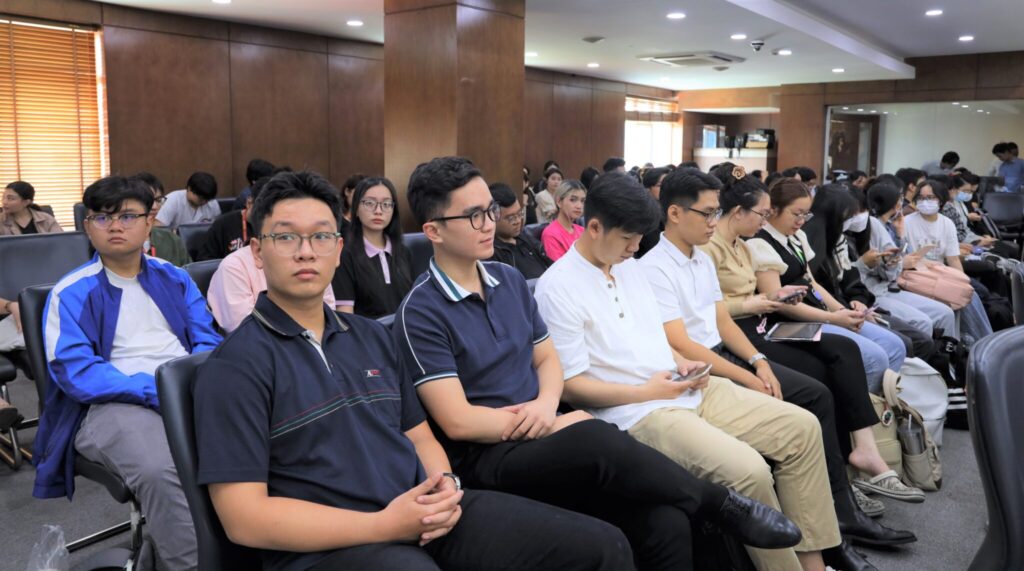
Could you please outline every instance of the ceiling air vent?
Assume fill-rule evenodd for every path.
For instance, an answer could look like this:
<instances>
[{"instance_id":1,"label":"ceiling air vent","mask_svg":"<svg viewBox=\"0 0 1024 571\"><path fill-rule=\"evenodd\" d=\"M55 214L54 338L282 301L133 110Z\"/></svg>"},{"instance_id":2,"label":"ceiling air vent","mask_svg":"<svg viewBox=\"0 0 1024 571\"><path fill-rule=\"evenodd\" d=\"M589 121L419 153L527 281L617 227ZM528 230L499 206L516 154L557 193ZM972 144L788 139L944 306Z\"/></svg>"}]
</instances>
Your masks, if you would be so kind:
<instances>
[{"instance_id":1,"label":"ceiling air vent","mask_svg":"<svg viewBox=\"0 0 1024 571\"><path fill-rule=\"evenodd\" d=\"M695 52L676 55L658 56L648 56L640 57L641 60L656 63L670 67L683 68L687 67L720 66L724 64L733 64L745 62L745 58L714 51L705 51L703 52Z\"/></svg>"}]
</instances>

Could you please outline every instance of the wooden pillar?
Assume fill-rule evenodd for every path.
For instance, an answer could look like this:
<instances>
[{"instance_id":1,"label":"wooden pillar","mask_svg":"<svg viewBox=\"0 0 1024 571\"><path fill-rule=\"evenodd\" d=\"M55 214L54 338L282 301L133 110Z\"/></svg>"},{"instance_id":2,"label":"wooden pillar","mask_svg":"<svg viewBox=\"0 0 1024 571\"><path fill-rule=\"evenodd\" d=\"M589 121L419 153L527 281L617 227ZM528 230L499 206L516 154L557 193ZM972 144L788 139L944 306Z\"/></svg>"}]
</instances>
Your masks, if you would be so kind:
<instances>
[{"instance_id":1,"label":"wooden pillar","mask_svg":"<svg viewBox=\"0 0 1024 571\"><path fill-rule=\"evenodd\" d=\"M399 188L406 230L419 230L404 198L409 177L415 166L436 156L455 155L467 157L481 169L488 183L502 181L518 189L523 161L524 26L525 0L385 0L385 173Z\"/></svg>"}]
</instances>

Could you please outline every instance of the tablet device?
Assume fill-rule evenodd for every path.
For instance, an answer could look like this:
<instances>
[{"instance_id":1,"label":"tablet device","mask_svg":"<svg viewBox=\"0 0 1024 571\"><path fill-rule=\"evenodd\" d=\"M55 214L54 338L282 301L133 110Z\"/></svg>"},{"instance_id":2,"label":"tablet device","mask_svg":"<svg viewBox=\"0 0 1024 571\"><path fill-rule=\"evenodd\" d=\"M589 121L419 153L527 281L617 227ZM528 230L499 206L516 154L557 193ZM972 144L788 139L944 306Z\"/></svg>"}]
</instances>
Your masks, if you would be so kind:
<instances>
[{"instance_id":1,"label":"tablet device","mask_svg":"<svg viewBox=\"0 0 1024 571\"><path fill-rule=\"evenodd\" d=\"M806 342L819 340L822 327L822 323L786 322L781 322L774 325L765 337L768 341L804 341Z\"/></svg>"}]
</instances>

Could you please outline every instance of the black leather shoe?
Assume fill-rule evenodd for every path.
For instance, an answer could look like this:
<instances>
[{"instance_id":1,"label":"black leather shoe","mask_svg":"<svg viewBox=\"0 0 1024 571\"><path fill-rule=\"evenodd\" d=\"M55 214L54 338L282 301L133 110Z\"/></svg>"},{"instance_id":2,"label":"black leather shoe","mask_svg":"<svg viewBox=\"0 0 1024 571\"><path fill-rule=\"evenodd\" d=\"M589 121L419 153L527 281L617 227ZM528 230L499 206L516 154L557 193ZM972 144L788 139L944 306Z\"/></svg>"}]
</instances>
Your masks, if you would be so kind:
<instances>
[{"instance_id":1,"label":"black leather shoe","mask_svg":"<svg viewBox=\"0 0 1024 571\"><path fill-rule=\"evenodd\" d=\"M720 509L715 522L723 532L732 535L743 544L756 548L775 549L792 547L798 544L802 537L800 529L782 513L757 501L729 490L729 494Z\"/></svg>"},{"instance_id":2,"label":"black leather shoe","mask_svg":"<svg viewBox=\"0 0 1024 571\"><path fill-rule=\"evenodd\" d=\"M839 521L839 527L842 537L855 543L873 546L882 546L889 547L910 543L918 541L915 534L905 530L897 530L884 526L865 514L862 510L857 509L853 512L852 517L848 516Z\"/></svg>"},{"instance_id":3,"label":"black leather shoe","mask_svg":"<svg viewBox=\"0 0 1024 571\"><path fill-rule=\"evenodd\" d=\"M864 555L855 550L847 541L843 540L839 546L823 550L822 554L824 562L826 565L838 571L878 571L876 567L869 563Z\"/></svg>"}]
</instances>

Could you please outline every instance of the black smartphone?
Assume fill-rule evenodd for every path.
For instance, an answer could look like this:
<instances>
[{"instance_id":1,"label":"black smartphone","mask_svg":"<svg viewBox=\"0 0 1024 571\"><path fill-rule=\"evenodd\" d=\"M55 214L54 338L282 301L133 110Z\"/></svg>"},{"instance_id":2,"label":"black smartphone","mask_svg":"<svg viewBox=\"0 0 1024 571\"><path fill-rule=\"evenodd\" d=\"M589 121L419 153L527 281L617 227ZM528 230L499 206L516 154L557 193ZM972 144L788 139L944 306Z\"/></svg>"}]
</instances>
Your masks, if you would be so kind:
<instances>
[{"instance_id":1,"label":"black smartphone","mask_svg":"<svg viewBox=\"0 0 1024 571\"><path fill-rule=\"evenodd\" d=\"M804 296L804 292L798 291L793 293L782 298L778 299L778 302L783 303L787 303L795 302L799 300Z\"/></svg>"},{"instance_id":2,"label":"black smartphone","mask_svg":"<svg viewBox=\"0 0 1024 571\"><path fill-rule=\"evenodd\" d=\"M680 375L677 371L674 375L671 380L679 382L686 382L701 378L709 374L713 365L709 364L684 376Z\"/></svg>"}]
</instances>

